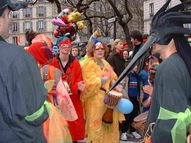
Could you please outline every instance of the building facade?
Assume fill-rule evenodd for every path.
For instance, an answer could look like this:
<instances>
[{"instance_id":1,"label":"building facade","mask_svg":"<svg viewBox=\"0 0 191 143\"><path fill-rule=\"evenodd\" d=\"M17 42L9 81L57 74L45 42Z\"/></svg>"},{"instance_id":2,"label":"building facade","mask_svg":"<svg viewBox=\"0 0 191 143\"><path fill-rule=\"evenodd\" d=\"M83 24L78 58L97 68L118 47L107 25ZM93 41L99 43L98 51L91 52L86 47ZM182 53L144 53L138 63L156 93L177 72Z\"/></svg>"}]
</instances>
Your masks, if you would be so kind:
<instances>
[{"instance_id":1,"label":"building facade","mask_svg":"<svg viewBox=\"0 0 191 143\"><path fill-rule=\"evenodd\" d=\"M163 5L167 0L144 0L144 34L147 35L150 33L151 21L154 15ZM170 5L169 3L169 8L174 6L180 3L180 0L171 0Z\"/></svg>"},{"instance_id":2,"label":"building facade","mask_svg":"<svg viewBox=\"0 0 191 143\"><path fill-rule=\"evenodd\" d=\"M32 30L35 32L39 33L43 33L50 37L50 38L54 38L53 34L54 28L53 24L51 22L52 18L56 16L57 15L55 5L54 5L49 2L45 0L38 0L38 2L34 5L30 7L30 5L28 8L13 12L12 15L13 20L12 25L9 32L10 34L9 38L7 40L8 42L16 44L23 46L27 45L27 42L25 38L25 33L28 31ZM31 0L27 0L25 1L29 1Z\"/></svg>"}]
</instances>

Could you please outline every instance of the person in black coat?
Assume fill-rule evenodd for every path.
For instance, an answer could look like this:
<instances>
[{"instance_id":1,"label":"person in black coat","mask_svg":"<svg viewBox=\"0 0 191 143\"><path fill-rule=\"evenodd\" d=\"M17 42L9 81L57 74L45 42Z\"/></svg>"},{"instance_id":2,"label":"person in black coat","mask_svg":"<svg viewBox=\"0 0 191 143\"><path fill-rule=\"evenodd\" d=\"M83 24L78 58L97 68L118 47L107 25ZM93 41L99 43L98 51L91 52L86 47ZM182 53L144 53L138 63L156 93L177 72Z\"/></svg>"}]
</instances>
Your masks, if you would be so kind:
<instances>
[{"instance_id":1,"label":"person in black coat","mask_svg":"<svg viewBox=\"0 0 191 143\"><path fill-rule=\"evenodd\" d=\"M8 38L9 28L11 24L11 20L10 15L11 11L18 10L27 6L27 3L8 0L1 0L0 5L0 66L1 64L0 73L0 127L1 131L0 136L0 143L46 143L46 139L44 137L42 128L42 124L48 117L48 113L44 106L47 96L47 92L41 79L39 69L34 59L22 48L18 46L11 44L7 43L4 39ZM37 112L40 116L35 116Z\"/></svg>"}]
</instances>

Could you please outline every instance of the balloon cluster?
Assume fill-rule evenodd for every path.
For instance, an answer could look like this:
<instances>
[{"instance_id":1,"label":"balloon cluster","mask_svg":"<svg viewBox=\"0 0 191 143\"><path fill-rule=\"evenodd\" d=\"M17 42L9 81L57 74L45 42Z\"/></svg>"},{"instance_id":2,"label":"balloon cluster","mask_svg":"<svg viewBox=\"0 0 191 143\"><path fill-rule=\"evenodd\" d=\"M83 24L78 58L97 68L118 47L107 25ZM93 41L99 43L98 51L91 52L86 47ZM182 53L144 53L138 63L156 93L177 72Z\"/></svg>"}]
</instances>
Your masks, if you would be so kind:
<instances>
[{"instance_id":1,"label":"balloon cluster","mask_svg":"<svg viewBox=\"0 0 191 143\"><path fill-rule=\"evenodd\" d=\"M56 29L54 32L55 37L57 38L62 36L66 36L71 39L71 41L75 40L77 32L77 31L82 29L86 27L85 26L84 21L80 21L80 19L83 13L80 13L77 11L76 10L72 12L71 11L69 8L64 9L57 17L56 17L52 20L52 24L58 27Z\"/></svg>"}]
</instances>

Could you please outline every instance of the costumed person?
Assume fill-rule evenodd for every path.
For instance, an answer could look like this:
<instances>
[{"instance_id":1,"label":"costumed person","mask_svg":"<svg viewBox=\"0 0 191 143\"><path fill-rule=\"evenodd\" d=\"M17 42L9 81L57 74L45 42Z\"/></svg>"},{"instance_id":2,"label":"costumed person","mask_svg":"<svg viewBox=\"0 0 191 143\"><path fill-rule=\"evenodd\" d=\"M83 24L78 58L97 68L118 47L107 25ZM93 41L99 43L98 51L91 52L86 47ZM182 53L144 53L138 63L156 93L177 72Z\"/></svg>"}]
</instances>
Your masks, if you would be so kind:
<instances>
[{"instance_id":1,"label":"costumed person","mask_svg":"<svg viewBox=\"0 0 191 143\"><path fill-rule=\"evenodd\" d=\"M38 34L32 39L31 44L28 49L26 49L28 52L32 54L35 59L39 64L40 68L43 66L47 64L50 64L53 57L53 55L51 51L52 47L52 42L50 38L43 34ZM35 55L37 56L34 56Z\"/></svg>"},{"instance_id":2,"label":"costumed person","mask_svg":"<svg viewBox=\"0 0 191 143\"><path fill-rule=\"evenodd\" d=\"M53 58L52 63L53 66L61 70L62 72L62 80L67 82L69 86L71 100L72 100L74 106L77 113L78 119L74 121L68 121L68 124L69 128L72 138L73 142L78 142L76 141L84 139L85 135L84 118L84 116L81 102L80 97L80 92L84 90L85 86L84 82L83 81L81 67L77 59L70 55L71 49L71 42L69 38L65 37L59 37L57 41L57 45L59 46L60 53L57 55L58 56Z\"/></svg>"},{"instance_id":3,"label":"costumed person","mask_svg":"<svg viewBox=\"0 0 191 143\"><path fill-rule=\"evenodd\" d=\"M119 110L114 109L113 114L113 123L109 125L109 129L107 129L102 120L102 118L107 107L104 103L104 99L106 94L106 90L108 90L109 86L112 82L113 81L117 79L117 76L112 69L108 62L104 60L104 58L107 53L107 48L102 43L98 42L95 46L93 46L91 51L90 54L92 56L87 59L82 67L82 71L84 80L86 86L84 91L81 96L84 108L85 113L86 125L87 143L118 143L119 141L119 121L125 120L124 119L123 114L118 111Z\"/></svg>"},{"instance_id":4,"label":"costumed person","mask_svg":"<svg viewBox=\"0 0 191 143\"><path fill-rule=\"evenodd\" d=\"M30 54L23 50L23 48L18 46L7 43L4 39L8 38L8 35L11 23L11 19L10 17L11 11L15 11L27 7L27 3L22 1L22 2L6 0L1 0L0 5L0 60L1 64L0 73L0 110L0 127L1 131L0 136L0 143L22 143L20 142L28 143L47 143L43 133L42 126L43 122L48 118L48 113L45 107L47 95L47 92L40 77L40 73L37 65L35 61ZM40 112L41 113L39 116L35 116Z\"/></svg>"},{"instance_id":5,"label":"costumed person","mask_svg":"<svg viewBox=\"0 0 191 143\"><path fill-rule=\"evenodd\" d=\"M150 111L148 119L148 125L153 122L155 122L154 129L151 135L151 142L156 143L162 142L175 143L186 142L187 134L187 130L188 126L191 121L190 115L191 115L190 109L191 103L190 99L191 97L191 62L190 64L191 56L191 48L184 34L191 34L190 30L183 27L183 24L191 22L191 12L186 11L185 7L191 6L191 1L179 5L171 8L167 10L170 0L168 0L164 6L159 10L153 18L152 23L151 31L151 35L156 36L157 39L153 45L153 53L159 53L163 61L158 68L156 75L153 92ZM181 121L183 125L179 124Z\"/></svg>"},{"instance_id":6,"label":"costumed person","mask_svg":"<svg viewBox=\"0 0 191 143\"><path fill-rule=\"evenodd\" d=\"M56 108L51 108L51 112L55 113L43 124L44 133L46 137L48 143L56 143L61 141L64 143L72 143L72 140L70 134L65 118L64 113L63 114L59 111L58 93L57 91L60 84L61 76L61 71L53 66L50 65L51 61L53 57L51 50L51 42L50 38L43 34L40 34L33 38L32 44L29 47L27 51L34 57L38 64L41 72L41 76L44 82L44 84L48 91L48 101L57 107L58 107L58 109Z\"/></svg>"},{"instance_id":7,"label":"costumed person","mask_svg":"<svg viewBox=\"0 0 191 143\"><path fill-rule=\"evenodd\" d=\"M154 121L155 124L150 137L146 137L146 141L151 140L152 143L181 143L186 142L187 136L190 132L188 131L191 121L191 113L190 109L191 103L190 99L191 97L191 87L190 89L191 81L191 48L185 35L190 35L191 31L187 28L183 28L183 24L190 23L191 21L191 13L187 10L191 5L191 1L185 2L178 5L169 9L168 7L171 0L168 0L156 14L153 18L151 26L151 33L147 41L134 57L128 66L120 76L116 82L111 89L115 87L135 64L144 54L149 48L153 43L153 52L159 53L163 61L158 67L154 83L154 88L148 120L148 126L150 127Z\"/></svg>"}]
</instances>

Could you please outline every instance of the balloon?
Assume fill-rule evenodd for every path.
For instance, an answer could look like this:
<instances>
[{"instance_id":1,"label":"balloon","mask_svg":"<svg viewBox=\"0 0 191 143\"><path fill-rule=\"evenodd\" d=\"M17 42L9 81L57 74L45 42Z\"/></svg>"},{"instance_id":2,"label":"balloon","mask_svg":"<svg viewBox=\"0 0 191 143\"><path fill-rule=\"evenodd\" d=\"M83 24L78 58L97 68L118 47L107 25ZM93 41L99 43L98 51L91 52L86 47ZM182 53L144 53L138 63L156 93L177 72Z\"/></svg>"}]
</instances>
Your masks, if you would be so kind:
<instances>
[{"instance_id":1,"label":"balloon","mask_svg":"<svg viewBox=\"0 0 191 143\"><path fill-rule=\"evenodd\" d=\"M127 99L123 98L122 97L116 107L121 113L128 114L131 112L132 112L133 108L133 106L132 102Z\"/></svg>"}]
</instances>

